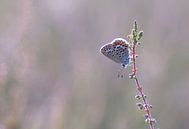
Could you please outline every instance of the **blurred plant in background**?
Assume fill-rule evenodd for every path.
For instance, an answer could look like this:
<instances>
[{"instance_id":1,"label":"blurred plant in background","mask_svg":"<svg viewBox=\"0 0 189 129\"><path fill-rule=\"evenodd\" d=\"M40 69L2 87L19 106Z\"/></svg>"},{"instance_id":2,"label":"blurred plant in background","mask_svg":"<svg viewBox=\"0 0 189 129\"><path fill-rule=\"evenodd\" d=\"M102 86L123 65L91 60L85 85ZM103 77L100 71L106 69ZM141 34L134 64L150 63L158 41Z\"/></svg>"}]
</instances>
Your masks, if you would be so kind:
<instances>
[{"instance_id":1,"label":"blurred plant in background","mask_svg":"<svg viewBox=\"0 0 189 129\"><path fill-rule=\"evenodd\" d=\"M145 87L145 91L153 105L156 105L152 113L158 118L158 127L168 129L188 129L189 125L188 121L189 117L188 109L189 107L188 90L189 78L189 58L187 38L189 28L187 25L189 21L188 10L189 2L185 0L175 1L177 0L149 0L145 1L121 0L116 1L112 0L108 1L96 0L97 1L77 0L18 0L14 1L10 0L0 0L0 91L0 128L5 129L93 129L131 129L136 128L145 129L147 128L141 117L142 113L135 109L133 99L129 96L134 96L133 84L126 78L119 80L115 77L117 66L109 61L104 59L98 51L104 42L119 36L124 37L122 34L129 33L130 28L124 28L130 25L132 20L137 19L148 37L143 39L145 47L141 45L141 49L137 52L140 56L138 63L138 69L143 69L138 73L138 77ZM128 82L126 86L124 82Z\"/></svg>"}]
</instances>

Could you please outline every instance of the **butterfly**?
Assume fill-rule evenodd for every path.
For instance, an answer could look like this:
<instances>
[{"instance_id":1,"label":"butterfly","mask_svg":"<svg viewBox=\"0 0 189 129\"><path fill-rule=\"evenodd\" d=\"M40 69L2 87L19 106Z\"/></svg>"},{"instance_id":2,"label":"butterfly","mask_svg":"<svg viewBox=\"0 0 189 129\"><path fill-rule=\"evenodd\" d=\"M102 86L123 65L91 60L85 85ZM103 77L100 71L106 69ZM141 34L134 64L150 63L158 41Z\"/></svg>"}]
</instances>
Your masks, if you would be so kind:
<instances>
[{"instance_id":1,"label":"butterfly","mask_svg":"<svg viewBox=\"0 0 189 129\"><path fill-rule=\"evenodd\" d=\"M126 68L130 62L131 57L130 56L129 41L128 43L125 39L121 38L117 38L115 39L110 43L108 43L104 45L100 48L100 52L105 56L112 60L113 61L119 64L121 64L122 69L123 68ZM120 76L122 77L124 76L122 75ZM118 75L119 78L120 75Z\"/></svg>"}]
</instances>

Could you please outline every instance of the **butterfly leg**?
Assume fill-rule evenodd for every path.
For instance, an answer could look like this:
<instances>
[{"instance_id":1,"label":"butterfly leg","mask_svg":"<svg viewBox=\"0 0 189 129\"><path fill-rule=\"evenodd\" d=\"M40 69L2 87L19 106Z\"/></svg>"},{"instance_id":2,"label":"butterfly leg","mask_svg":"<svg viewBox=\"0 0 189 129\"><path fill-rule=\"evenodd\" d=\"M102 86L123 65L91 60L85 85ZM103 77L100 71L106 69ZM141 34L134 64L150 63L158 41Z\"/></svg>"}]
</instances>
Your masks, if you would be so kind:
<instances>
[{"instance_id":1,"label":"butterfly leg","mask_svg":"<svg viewBox=\"0 0 189 129\"><path fill-rule=\"evenodd\" d=\"M123 74L122 70L123 72L122 68L118 73L118 78L123 78Z\"/></svg>"},{"instance_id":2,"label":"butterfly leg","mask_svg":"<svg viewBox=\"0 0 189 129\"><path fill-rule=\"evenodd\" d=\"M124 76L123 71L124 73L124 68L126 68L128 66L124 64L121 64L121 68L118 73L118 78L123 78Z\"/></svg>"},{"instance_id":3,"label":"butterfly leg","mask_svg":"<svg viewBox=\"0 0 189 129\"><path fill-rule=\"evenodd\" d=\"M123 75L120 71L118 74L118 78L123 78Z\"/></svg>"}]
</instances>

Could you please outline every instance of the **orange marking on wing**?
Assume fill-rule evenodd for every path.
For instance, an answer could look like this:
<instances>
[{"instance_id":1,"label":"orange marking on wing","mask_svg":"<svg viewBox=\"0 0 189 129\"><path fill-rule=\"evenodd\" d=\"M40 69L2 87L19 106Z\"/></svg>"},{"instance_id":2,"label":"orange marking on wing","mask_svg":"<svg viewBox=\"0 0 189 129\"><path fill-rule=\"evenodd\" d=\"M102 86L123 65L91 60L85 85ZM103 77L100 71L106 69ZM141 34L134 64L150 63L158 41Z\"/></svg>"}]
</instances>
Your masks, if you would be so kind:
<instances>
[{"instance_id":1,"label":"orange marking on wing","mask_svg":"<svg viewBox=\"0 0 189 129\"><path fill-rule=\"evenodd\" d=\"M113 43L114 48L115 46L120 45L126 47L128 47L128 44L125 44L127 43L121 40L117 40L114 42Z\"/></svg>"}]
</instances>

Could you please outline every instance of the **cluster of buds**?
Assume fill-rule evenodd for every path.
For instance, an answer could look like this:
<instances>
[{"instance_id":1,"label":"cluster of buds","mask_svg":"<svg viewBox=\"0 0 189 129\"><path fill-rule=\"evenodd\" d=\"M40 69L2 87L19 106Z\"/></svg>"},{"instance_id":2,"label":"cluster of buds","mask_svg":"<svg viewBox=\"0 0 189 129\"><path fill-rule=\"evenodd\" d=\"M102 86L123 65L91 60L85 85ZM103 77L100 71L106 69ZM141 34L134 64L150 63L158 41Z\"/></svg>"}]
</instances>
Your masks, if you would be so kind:
<instances>
[{"instance_id":1,"label":"cluster of buds","mask_svg":"<svg viewBox=\"0 0 189 129\"><path fill-rule=\"evenodd\" d=\"M147 123L156 123L157 122L155 118L149 118L148 114L145 114L144 116L146 124Z\"/></svg>"},{"instance_id":2,"label":"cluster of buds","mask_svg":"<svg viewBox=\"0 0 189 129\"><path fill-rule=\"evenodd\" d=\"M137 107L141 110L144 110L142 109L147 110L147 108L152 108L152 105L139 103L136 103Z\"/></svg>"},{"instance_id":3,"label":"cluster of buds","mask_svg":"<svg viewBox=\"0 0 189 129\"><path fill-rule=\"evenodd\" d=\"M139 31L138 33L138 27L136 21L134 23L134 27L131 32L131 34L126 37L131 41L129 42L137 45L140 45L142 43L138 41L142 40L141 39L143 35L143 31ZM131 45L132 45L132 44L131 43Z\"/></svg>"},{"instance_id":4,"label":"cluster of buds","mask_svg":"<svg viewBox=\"0 0 189 129\"><path fill-rule=\"evenodd\" d=\"M139 110L142 110L146 111L152 108L152 105L148 104L146 104L139 102L140 103L136 103L136 107L137 106ZM156 123L156 122L155 118L151 118L150 119L149 114L145 114L144 116L145 120L145 122L149 123L150 122ZM137 95L134 97L138 100L143 99L145 98L146 100L146 95L140 96L142 95Z\"/></svg>"},{"instance_id":5,"label":"cluster of buds","mask_svg":"<svg viewBox=\"0 0 189 129\"><path fill-rule=\"evenodd\" d=\"M139 100L144 97L144 98L148 97L144 94L140 95L136 95L135 97L138 101Z\"/></svg>"}]
</instances>

